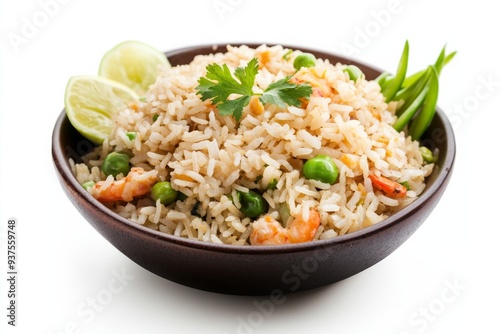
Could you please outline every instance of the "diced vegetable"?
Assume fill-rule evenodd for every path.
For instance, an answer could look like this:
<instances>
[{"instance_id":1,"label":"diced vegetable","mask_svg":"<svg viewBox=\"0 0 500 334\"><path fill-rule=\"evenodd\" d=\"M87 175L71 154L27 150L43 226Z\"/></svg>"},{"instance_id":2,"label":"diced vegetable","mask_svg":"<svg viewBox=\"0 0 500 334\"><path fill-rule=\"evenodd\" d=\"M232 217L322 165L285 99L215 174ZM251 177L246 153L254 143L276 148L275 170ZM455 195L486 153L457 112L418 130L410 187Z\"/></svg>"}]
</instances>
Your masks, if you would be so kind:
<instances>
[{"instance_id":1,"label":"diced vegetable","mask_svg":"<svg viewBox=\"0 0 500 334\"><path fill-rule=\"evenodd\" d=\"M266 188L268 190L275 190L277 187L278 180L276 179L272 179L268 184Z\"/></svg>"},{"instance_id":2,"label":"diced vegetable","mask_svg":"<svg viewBox=\"0 0 500 334\"><path fill-rule=\"evenodd\" d=\"M410 185L408 181L404 181L400 183L401 185L405 187L408 191L411 190L410 187Z\"/></svg>"},{"instance_id":3,"label":"diced vegetable","mask_svg":"<svg viewBox=\"0 0 500 334\"><path fill-rule=\"evenodd\" d=\"M424 146L420 146L422 147L419 147L420 152L425 163L433 163L434 161L434 156L430 149Z\"/></svg>"},{"instance_id":4,"label":"diced vegetable","mask_svg":"<svg viewBox=\"0 0 500 334\"><path fill-rule=\"evenodd\" d=\"M280 219L281 225L286 228L286 224L290 216L291 216L289 206L286 204L288 203L280 203L278 206L278 211Z\"/></svg>"},{"instance_id":5,"label":"diced vegetable","mask_svg":"<svg viewBox=\"0 0 500 334\"><path fill-rule=\"evenodd\" d=\"M91 188L95 185L95 182L93 181L88 181L84 183L83 182L82 186L84 189L88 191Z\"/></svg>"},{"instance_id":6,"label":"diced vegetable","mask_svg":"<svg viewBox=\"0 0 500 334\"><path fill-rule=\"evenodd\" d=\"M130 132L126 133L126 135L129 139L130 140L132 141L133 140L136 138L136 133L134 132Z\"/></svg>"}]
</instances>

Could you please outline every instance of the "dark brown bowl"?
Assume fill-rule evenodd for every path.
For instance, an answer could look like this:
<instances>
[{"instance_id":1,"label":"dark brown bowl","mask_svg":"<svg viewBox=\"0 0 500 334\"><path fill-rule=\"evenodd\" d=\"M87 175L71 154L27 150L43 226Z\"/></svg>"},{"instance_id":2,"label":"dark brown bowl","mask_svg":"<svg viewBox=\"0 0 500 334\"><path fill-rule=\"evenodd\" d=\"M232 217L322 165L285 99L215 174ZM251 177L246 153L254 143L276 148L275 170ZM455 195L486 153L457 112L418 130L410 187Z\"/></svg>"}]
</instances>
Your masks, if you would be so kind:
<instances>
[{"instance_id":1,"label":"dark brown bowl","mask_svg":"<svg viewBox=\"0 0 500 334\"><path fill-rule=\"evenodd\" d=\"M75 206L94 228L121 252L144 268L164 278L193 288L228 294L255 295L279 294L310 289L330 284L352 276L372 266L393 252L418 229L439 201L450 179L455 157L455 142L452 128L444 113L438 108L436 115L428 131L422 138L421 142L432 149L437 148L440 152L437 167L427 179L427 187L417 200L399 212L371 227L346 235L323 241L281 246L233 246L205 243L172 236L149 229L127 220L112 212L86 192L78 183L71 171L68 159L78 160L94 146L74 129L63 111L58 118L53 131L52 153L55 166L62 188ZM191 61L195 55L226 51L225 44L196 46L165 52L172 65L185 64ZM298 49L315 54L319 58L328 59L333 63L339 62L357 65L370 80L381 74L379 69L330 53L298 47L288 46L293 49ZM254 48L259 44L246 44Z\"/></svg>"}]
</instances>

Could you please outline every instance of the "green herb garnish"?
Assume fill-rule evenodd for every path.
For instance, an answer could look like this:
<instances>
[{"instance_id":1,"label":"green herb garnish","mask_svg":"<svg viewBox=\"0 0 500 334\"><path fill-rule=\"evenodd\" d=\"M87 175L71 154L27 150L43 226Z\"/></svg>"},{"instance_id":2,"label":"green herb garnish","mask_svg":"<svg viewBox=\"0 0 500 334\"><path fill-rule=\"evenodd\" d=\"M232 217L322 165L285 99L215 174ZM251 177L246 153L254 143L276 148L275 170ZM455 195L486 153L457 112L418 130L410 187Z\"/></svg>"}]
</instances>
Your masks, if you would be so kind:
<instances>
[{"instance_id":1,"label":"green herb garnish","mask_svg":"<svg viewBox=\"0 0 500 334\"><path fill-rule=\"evenodd\" d=\"M257 58L253 58L245 67L239 67L234 70L234 78L229 68L226 64L221 65L215 64L211 64L206 67L207 72L206 77L201 77L198 81L199 85L196 88L198 95L200 93L202 101L211 100L212 104L218 107L220 114L226 116L232 116L238 121L241 119L244 107L248 105L252 96L258 96L261 103L266 104L273 104L285 109L286 105L299 107L302 103L301 99L308 99L312 92L312 86L305 84L295 84L290 82L291 76L287 76L269 85L265 91L261 94L253 91L256 76L258 72L258 62ZM239 97L230 100L229 96L233 94L239 95Z\"/></svg>"}]
</instances>

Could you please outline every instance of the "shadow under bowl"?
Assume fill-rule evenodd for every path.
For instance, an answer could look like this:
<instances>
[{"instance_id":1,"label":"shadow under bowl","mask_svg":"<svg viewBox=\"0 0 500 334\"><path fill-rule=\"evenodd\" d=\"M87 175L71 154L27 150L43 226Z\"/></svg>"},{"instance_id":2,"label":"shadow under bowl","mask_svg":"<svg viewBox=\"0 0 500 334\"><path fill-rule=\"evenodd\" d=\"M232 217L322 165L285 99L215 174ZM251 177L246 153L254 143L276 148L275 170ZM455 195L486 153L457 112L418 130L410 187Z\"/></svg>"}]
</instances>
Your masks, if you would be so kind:
<instances>
[{"instance_id":1,"label":"shadow under bowl","mask_svg":"<svg viewBox=\"0 0 500 334\"><path fill-rule=\"evenodd\" d=\"M63 109L53 129L52 147L53 160L59 180L67 196L88 222L115 247L132 260L144 268L166 279L194 288L220 293L246 295L276 295L315 288L342 280L369 268L389 255L408 239L421 225L437 204L446 188L451 176L455 157L455 142L452 128L445 114L438 108L431 125L421 140L421 144L440 152L434 171L426 180L426 189L413 203L378 224L353 233L328 240L299 244L279 246L234 246L206 243L173 236L146 228L121 217L90 196L77 181L71 170L69 159L81 162L81 157L93 149L94 145L79 134L70 123ZM226 44L191 47L165 52L172 65L187 64L197 55L226 51ZM382 72L371 66L323 51L291 46L283 46L312 53L318 58L328 59L333 63L353 64L359 67L368 79L374 79ZM253 48L261 44L245 44Z\"/></svg>"}]
</instances>

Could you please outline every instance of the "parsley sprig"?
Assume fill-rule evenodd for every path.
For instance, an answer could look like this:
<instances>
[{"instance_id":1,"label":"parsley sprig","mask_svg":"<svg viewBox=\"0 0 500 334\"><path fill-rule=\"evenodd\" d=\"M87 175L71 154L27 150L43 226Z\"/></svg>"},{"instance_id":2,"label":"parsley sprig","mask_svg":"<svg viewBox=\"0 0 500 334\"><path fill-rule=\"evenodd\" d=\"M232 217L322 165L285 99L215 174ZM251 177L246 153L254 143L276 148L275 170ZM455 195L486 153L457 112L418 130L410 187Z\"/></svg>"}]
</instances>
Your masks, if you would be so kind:
<instances>
[{"instance_id":1,"label":"parsley sprig","mask_svg":"<svg viewBox=\"0 0 500 334\"><path fill-rule=\"evenodd\" d=\"M198 95L200 93L202 101L211 100L212 104L217 106L221 115L225 115L233 116L238 122L241 119L244 107L248 105L252 96L259 96L260 103L267 104L273 104L284 109L286 105L299 107L302 103L302 99L309 99L312 92L312 86L305 84L297 84L290 82L291 76L287 76L271 84L265 89L263 93L254 93L253 88L255 83L255 79L259 69L257 58L253 58L245 67L239 67L234 70L234 78L230 70L226 64L221 65L215 64L211 64L206 67L207 72L206 77L201 77L198 81L199 85L196 88ZM231 94L241 95L234 99L228 99Z\"/></svg>"}]
</instances>

